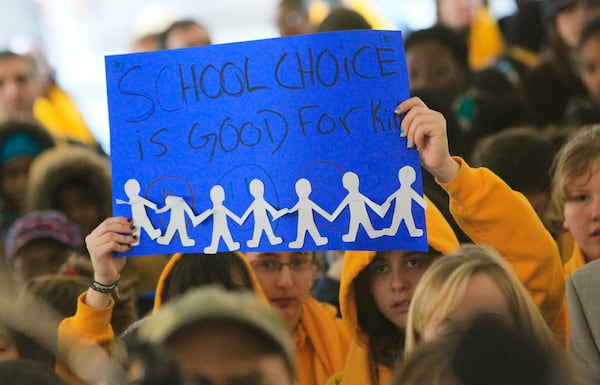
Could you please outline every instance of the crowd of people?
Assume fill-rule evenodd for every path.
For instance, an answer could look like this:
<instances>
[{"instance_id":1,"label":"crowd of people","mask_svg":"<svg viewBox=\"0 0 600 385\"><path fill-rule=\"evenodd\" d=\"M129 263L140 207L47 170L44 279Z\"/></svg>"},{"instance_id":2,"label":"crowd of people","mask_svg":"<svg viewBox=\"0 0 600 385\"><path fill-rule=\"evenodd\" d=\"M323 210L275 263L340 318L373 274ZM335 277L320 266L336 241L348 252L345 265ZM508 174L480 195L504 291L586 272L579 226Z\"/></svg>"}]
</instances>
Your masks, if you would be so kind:
<instances>
[{"instance_id":1,"label":"crowd of people","mask_svg":"<svg viewBox=\"0 0 600 385\"><path fill-rule=\"evenodd\" d=\"M0 385L19 384L377 385L448 384L600 384L600 312L598 308L600 236L600 0L520 0L515 15L496 21L483 0L437 0L437 23L430 28L403 32L411 98L401 102L393 113L402 117L400 136L419 151L422 168L428 250L240 252L158 254L131 258L117 257L139 243L137 225L131 218L112 216L110 156L98 144L68 94L59 86L41 52L0 51ZM273 14L281 36L379 27L357 9L338 5L317 16L305 0L281 0ZM130 52L137 52L211 45L210 31L197 19L179 19L162 32L133 38Z\"/></svg>"}]
</instances>

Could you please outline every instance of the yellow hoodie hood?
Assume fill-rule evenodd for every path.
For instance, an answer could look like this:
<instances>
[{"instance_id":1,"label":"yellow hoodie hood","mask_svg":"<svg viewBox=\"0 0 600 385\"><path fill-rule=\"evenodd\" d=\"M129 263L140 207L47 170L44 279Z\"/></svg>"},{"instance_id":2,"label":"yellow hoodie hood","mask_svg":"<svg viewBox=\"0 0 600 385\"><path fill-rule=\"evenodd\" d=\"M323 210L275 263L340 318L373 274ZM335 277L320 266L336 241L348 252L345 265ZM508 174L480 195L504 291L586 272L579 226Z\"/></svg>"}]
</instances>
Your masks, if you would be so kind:
<instances>
[{"instance_id":1,"label":"yellow hoodie hood","mask_svg":"<svg viewBox=\"0 0 600 385\"><path fill-rule=\"evenodd\" d=\"M363 269L372 261L376 254L374 251L347 251L345 254L343 270L340 285L340 307L343 319L346 321L355 341L363 347L367 347L367 336L359 330L354 292L354 280ZM429 247L438 251L445 255L453 252L457 250L459 246L458 240L450 225L435 205L425 196L428 204L425 214L428 242Z\"/></svg>"},{"instance_id":2,"label":"yellow hoodie hood","mask_svg":"<svg viewBox=\"0 0 600 385\"><path fill-rule=\"evenodd\" d=\"M184 254L180 253L176 253L171 258L164 268L158 280L156 289L153 309L152 314L156 313L163 303L161 299L164 286L166 280L173 270L175 266L181 259ZM258 298L265 303L269 303L253 270L246 258L240 252L233 252L245 265L248 271L253 291Z\"/></svg>"}]
</instances>

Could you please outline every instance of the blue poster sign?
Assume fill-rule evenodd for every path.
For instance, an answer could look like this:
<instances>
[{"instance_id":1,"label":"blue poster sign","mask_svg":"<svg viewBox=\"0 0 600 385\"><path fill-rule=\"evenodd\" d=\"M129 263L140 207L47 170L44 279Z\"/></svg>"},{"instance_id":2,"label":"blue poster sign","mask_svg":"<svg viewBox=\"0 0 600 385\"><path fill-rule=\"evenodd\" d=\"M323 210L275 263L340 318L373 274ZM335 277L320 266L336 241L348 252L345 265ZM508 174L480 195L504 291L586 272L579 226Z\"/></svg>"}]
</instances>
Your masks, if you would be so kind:
<instances>
[{"instance_id":1,"label":"blue poster sign","mask_svg":"<svg viewBox=\"0 0 600 385\"><path fill-rule=\"evenodd\" d=\"M419 156L415 148L406 149L406 140L400 137L400 116L393 114L395 107L410 96L401 33L397 31L344 31L154 52L107 56L105 61L109 111L113 181L113 215L133 217L139 242L126 256L179 252L322 250L366 249L371 250L398 249L427 250Z\"/></svg>"}]
</instances>

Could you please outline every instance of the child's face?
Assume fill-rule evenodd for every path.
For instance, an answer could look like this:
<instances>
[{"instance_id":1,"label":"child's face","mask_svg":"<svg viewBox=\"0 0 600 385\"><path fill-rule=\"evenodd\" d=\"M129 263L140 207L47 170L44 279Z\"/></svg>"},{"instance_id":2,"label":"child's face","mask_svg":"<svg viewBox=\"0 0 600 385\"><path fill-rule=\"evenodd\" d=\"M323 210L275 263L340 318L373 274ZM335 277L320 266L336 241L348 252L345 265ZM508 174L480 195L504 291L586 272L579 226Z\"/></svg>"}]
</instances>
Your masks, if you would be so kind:
<instances>
[{"instance_id":1,"label":"child's face","mask_svg":"<svg viewBox=\"0 0 600 385\"><path fill-rule=\"evenodd\" d=\"M314 263L314 257L312 253L294 252L247 252L245 254L253 269L269 302L285 319L290 330L294 330L300 319L303 305L310 296L310 292L317 274L317 267Z\"/></svg>"},{"instance_id":2,"label":"child's face","mask_svg":"<svg viewBox=\"0 0 600 385\"><path fill-rule=\"evenodd\" d=\"M30 241L19 249L14 257L13 266L13 273L17 286L23 284L36 277L49 274L56 274L72 253L70 248L54 240L42 238Z\"/></svg>"},{"instance_id":3,"label":"child's face","mask_svg":"<svg viewBox=\"0 0 600 385\"><path fill-rule=\"evenodd\" d=\"M378 253L368 267L370 289L377 307L382 314L391 322L400 328L406 328L407 317L414 290L422 275L434 259L432 255L420 252L404 251L386 251Z\"/></svg>"},{"instance_id":4,"label":"child's face","mask_svg":"<svg viewBox=\"0 0 600 385\"><path fill-rule=\"evenodd\" d=\"M27 190L30 166L33 161L34 157L28 155L26 156L18 156L7 161L2 164L1 181L1 187L5 197L10 203L14 209L20 212L24 210L25 202L25 198Z\"/></svg>"},{"instance_id":5,"label":"child's face","mask_svg":"<svg viewBox=\"0 0 600 385\"><path fill-rule=\"evenodd\" d=\"M95 229L97 225L101 223L103 219L102 209L96 197L91 196L86 190L72 187L60 191L57 198L57 209L64 213L70 221L77 225L83 238Z\"/></svg>"},{"instance_id":6,"label":"child's face","mask_svg":"<svg viewBox=\"0 0 600 385\"><path fill-rule=\"evenodd\" d=\"M472 21L483 4L483 0L437 0L438 14L440 21L451 28L461 29L470 26Z\"/></svg>"},{"instance_id":7,"label":"child's face","mask_svg":"<svg viewBox=\"0 0 600 385\"><path fill-rule=\"evenodd\" d=\"M22 119L31 117L33 113L33 106L39 92L37 83L32 71L31 63L22 58L16 57L0 62L0 114L3 118Z\"/></svg>"},{"instance_id":8,"label":"child's face","mask_svg":"<svg viewBox=\"0 0 600 385\"><path fill-rule=\"evenodd\" d=\"M580 55L581 65L580 72L581 70L581 76L587 91L594 102L594 103L600 107L600 35L595 35L587 40L582 47Z\"/></svg>"},{"instance_id":9,"label":"child's face","mask_svg":"<svg viewBox=\"0 0 600 385\"><path fill-rule=\"evenodd\" d=\"M596 16L600 15L600 2L587 0L579 0L567 6L559 11L556 16L555 21L557 32L568 48L575 49L578 43L580 34L583 27L587 22Z\"/></svg>"},{"instance_id":10,"label":"child's face","mask_svg":"<svg viewBox=\"0 0 600 385\"><path fill-rule=\"evenodd\" d=\"M470 278L462 298L457 304L456 308L444 319L437 320L435 312L429 317L433 320L425 324L422 329L422 337L424 342L430 341L441 336L459 332L467 328L470 323L479 316L486 315L491 315L496 316L512 325L514 323L504 294L496 282L488 275L484 273L479 273Z\"/></svg>"},{"instance_id":11,"label":"child's face","mask_svg":"<svg viewBox=\"0 0 600 385\"><path fill-rule=\"evenodd\" d=\"M563 225L570 232L582 251L587 261L595 260L600 258L600 157L592 162L590 169L590 173L586 173L572 180L568 185L567 196L565 201L562 206L564 220Z\"/></svg>"},{"instance_id":12,"label":"child's face","mask_svg":"<svg viewBox=\"0 0 600 385\"><path fill-rule=\"evenodd\" d=\"M409 49L406 53L407 66L409 70L410 89L427 88L434 88L443 92L450 101L457 97L466 87L467 83L467 73L447 49L441 44L434 41L416 44Z\"/></svg>"}]
</instances>

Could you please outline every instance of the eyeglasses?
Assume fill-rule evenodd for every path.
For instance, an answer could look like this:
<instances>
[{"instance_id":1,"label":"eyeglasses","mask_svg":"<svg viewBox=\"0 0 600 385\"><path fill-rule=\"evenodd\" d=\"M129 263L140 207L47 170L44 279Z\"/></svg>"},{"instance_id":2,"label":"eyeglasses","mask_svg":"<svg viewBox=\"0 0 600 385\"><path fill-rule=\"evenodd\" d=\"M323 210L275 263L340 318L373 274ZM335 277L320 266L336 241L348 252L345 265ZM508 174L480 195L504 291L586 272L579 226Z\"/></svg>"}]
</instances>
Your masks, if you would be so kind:
<instances>
[{"instance_id":1,"label":"eyeglasses","mask_svg":"<svg viewBox=\"0 0 600 385\"><path fill-rule=\"evenodd\" d=\"M281 272L283 266L287 266L292 273L304 273L314 268L317 264L312 259L302 258L295 259L292 259L288 262L282 262L277 259L263 259L251 262L251 264L255 272L259 275L272 275Z\"/></svg>"}]
</instances>

